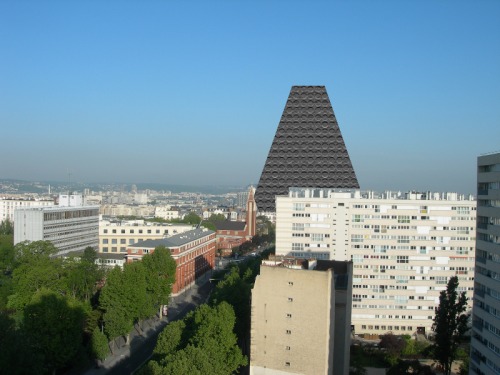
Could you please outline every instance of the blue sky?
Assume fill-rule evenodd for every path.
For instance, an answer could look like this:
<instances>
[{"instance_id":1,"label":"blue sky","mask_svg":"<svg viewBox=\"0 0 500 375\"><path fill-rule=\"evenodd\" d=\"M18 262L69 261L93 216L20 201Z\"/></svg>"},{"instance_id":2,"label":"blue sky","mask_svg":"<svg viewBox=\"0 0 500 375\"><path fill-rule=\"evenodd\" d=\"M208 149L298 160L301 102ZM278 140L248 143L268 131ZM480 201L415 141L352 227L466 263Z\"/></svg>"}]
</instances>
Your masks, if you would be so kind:
<instances>
[{"instance_id":1,"label":"blue sky","mask_svg":"<svg viewBox=\"0 0 500 375\"><path fill-rule=\"evenodd\" d=\"M500 149L500 1L492 1L182 1L5 1L0 1L0 177L34 180L66 180L70 170L73 179L83 182L154 182L195 185L243 185L257 183L292 85L326 85L331 100L362 189L455 191L474 194L477 155Z\"/></svg>"}]
</instances>

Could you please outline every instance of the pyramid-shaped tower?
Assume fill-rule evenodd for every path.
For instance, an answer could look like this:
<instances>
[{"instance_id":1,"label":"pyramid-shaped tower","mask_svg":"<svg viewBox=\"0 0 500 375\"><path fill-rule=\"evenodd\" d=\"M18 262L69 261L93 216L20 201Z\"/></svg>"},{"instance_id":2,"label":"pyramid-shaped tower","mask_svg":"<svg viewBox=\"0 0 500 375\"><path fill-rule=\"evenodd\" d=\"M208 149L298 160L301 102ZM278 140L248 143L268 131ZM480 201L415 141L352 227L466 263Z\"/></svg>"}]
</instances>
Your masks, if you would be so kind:
<instances>
[{"instance_id":1,"label":"pyramid-shaped tower","mask_svg":"<svg viewBox=\"0 0 500 375\"><path fill-rule=\"evenodd\" d=\"M280 195L287 195L289 187L336 188L346 188L359 189L359 185L325 87L321 86L293 86L291 90L264 167L260 179L255 196L257 207L260 212L275 212L275 196Z\"/></svg>"}]
</instances>

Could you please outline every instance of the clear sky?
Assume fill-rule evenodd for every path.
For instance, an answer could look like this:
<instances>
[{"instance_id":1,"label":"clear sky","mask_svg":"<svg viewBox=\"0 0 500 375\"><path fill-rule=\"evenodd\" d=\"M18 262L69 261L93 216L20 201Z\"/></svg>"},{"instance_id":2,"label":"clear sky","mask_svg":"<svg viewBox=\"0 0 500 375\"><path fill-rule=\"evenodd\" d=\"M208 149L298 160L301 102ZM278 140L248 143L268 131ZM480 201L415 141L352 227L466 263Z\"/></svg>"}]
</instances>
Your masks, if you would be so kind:
<instances>
[{"instance_id":1,"label":"clear sky","mask_svg":"<svg viewBox=\"0 0 500 375\"><path fill-rule=\"evenodd\" d=\"M242 185L257 183L292 85L322 85L326 86L362 189L420 190L474 192L477 155L500 150L500 1L197 1L1 1L0 6L0 178L67 181L69 171L72 179L82 182L153 182L196 185Z\"/></svg>"}]
</instances>

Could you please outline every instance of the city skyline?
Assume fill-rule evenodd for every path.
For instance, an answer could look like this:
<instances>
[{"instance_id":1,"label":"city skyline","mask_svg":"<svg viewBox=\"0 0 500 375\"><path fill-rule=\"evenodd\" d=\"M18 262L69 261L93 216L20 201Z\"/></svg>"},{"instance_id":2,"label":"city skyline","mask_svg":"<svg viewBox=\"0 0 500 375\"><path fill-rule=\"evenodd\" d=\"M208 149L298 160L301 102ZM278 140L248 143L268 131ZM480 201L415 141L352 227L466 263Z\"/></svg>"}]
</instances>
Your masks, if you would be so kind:
<instances>
[{"instance_id":1,"label":"city skyline","mask_svg":"<svg viewBox=\"0 0 500 375\"><path fill-rule=\"evenodd\" d=\"M3 52L0 62L0 119L3 141L0 150L0 178L64 182L70 172L74 181L129 183L158 183L188 185L244 185L257 183L292 85L325 85L362 190L424 190L475 193L477 155L499 149L500 123L500 3L491 1L468 2L358 2L354 4L317 2L261 3L219 1L206 3L114 2L105 3L9 2L0 3L0 46Z\"/></svg>"}]
</instances>

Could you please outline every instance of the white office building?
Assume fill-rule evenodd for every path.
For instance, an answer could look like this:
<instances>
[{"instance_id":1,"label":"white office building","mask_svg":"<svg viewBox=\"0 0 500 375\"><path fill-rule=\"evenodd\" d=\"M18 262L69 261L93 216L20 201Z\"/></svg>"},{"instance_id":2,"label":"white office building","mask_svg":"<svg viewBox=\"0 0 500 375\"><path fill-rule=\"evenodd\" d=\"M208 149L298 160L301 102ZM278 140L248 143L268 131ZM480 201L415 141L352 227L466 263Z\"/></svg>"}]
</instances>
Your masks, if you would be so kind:
<instances>
[{"instance_id":1,"label":"white office building","mask_svg":"<svg viewBox=\"0 0 500 375\"><path fill-rule=\"evenodd\" d=\"M73 252L82 251L88 246L98 249L99 221L99 206L59 207L61 206L50 206L46 207L20 208L15 210L14 219L14 244L25 241L36 241L43 240L52 242L59 251L57 255L65 255Z\"/></svg>"},{"instance_id":2,"label":"white office building","mask_svg":"<svg viewBox=\"0 0 500 375\"><path fill-rule=\"evenodd\" d=\"M478 170L477 174L478 190L476 259L476 267L473 314L471 349L470 374L481 374L485 375L500 374L500 153L479 156L478 161Z\"/></svg>"},{"instance_id":3,"label":"white office building","mask_svg":"<svg viewBox=\"0 0 500 375\"><path fill-rule=\"evenodd\" d=\"M427 334L431 332L435 307L439 304L439 292L445 289L450 276L459 276L460 290L467 292L468 297L473 298L474 274L476 202L472 196L462 196L455 193L386 193L378 195L372 192L362 193L358 190L291 188L288 196L277 196L276 201L276 255L343 261L353 261L354 272L353 283L352 327L356 333L383 334L390 331L396 334Z\"/></svg>"}]
</instances>

